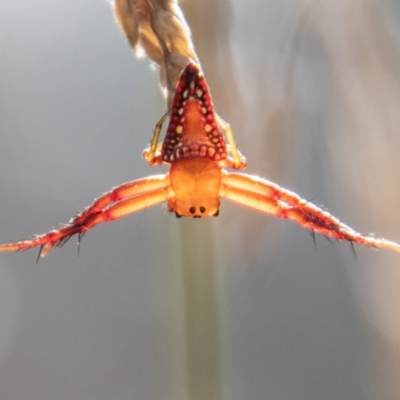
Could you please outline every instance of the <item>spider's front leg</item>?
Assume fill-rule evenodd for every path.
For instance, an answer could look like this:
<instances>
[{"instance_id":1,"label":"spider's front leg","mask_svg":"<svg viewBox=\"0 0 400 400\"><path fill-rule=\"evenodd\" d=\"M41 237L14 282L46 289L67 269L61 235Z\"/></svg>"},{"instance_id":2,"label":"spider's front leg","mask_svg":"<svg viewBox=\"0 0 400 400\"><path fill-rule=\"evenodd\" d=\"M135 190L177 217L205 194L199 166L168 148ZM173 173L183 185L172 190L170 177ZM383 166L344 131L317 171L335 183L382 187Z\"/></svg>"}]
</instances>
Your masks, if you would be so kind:
<instances>
[{"instance_id":1,"label":"spider's front leg","mask_svg":"<svg viewBox=\"0 0 400 400\"><path fill-rule=\"evenodd\" d=\"M151 142L150 147L143 151L142 155L151 166L156 165L163 163L163 161L161 157L161 153L162 143L159 143L159 139L162 128L164 122L170 115L170 110L165 113L157 123L155 127L154 133Z\"/></svg>"},{"instance_id":2,"label":"spider's front leg","mask_svg":"<svg viewBox=\"0 0 400 400\"><path fill-rule=\"evenodd\" d=\"M164 163L161 152L162 148L162 143L159 143L155 148L153 151L151 147L144 149L142 153L142 157L152 166L156 166Z\"/></svg>"},{"instance_id":3,"label":"spider's front leg","mask_svg":"<svg viewBox=\"0 0 400 400\"><path fill-rule=\"evenodd\" d=\"M225 161L225 165L230 168L235 169L245 169L247 165L246 159L241 153L238 148L231 129L228 123L227 123L218 115L215 116L219 125L224 132L226 137L228 141L228 145L229 155Z\"/></svg>"},{"instance_id":4,"label":"spider's front leg","mask_svg":"<svg viewBox=\"0 0 400 400\"><path fill-rule=\"evenodd\" d=\"M81 235L101 222L111 221L142 210L166 200L169 194L169 175L158 175L129 182L115 188L100 197L90 206L85 209L61 228L54 230L42 235L37 235L31 239L8 244L0 245L0 251L16 251L28 249L34 247L41 247L41 256L44 256L55 246L64 244L72 235L77 234Z\"/></svg>"},{"instance_id":5,"label":"spider's front leg","mask_svg":"<svg viewBox=\"0 0 400 400\"><path fill-rule=\"evenodd\" d=\"M394 242L388 240L360 234L325 211L313 204L299 197L298 195L275 184L259 177L236 173L229 173L225 172L223 177L220 195L230 200L249 207L278 217L291 219L305 228L339 240L345 240L372 247L383 247L395 250L400 252L400 245Z\"/></svg>"}]
</instances>

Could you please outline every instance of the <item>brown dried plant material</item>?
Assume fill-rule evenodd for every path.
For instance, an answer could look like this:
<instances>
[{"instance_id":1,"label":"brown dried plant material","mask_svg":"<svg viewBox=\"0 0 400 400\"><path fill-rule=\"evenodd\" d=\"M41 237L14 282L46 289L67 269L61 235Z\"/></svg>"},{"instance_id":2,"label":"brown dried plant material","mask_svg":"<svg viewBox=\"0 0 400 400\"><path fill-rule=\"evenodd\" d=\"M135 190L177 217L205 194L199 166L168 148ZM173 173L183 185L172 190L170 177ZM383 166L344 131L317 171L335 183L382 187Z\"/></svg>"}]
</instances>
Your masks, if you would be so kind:
<instances>
[{"instance_id":1,"label":"brown dried plant material","mask_svg":"<svg viewBox=\"0 0 400 400\"><path fill-rule=\"evenodd\" d=\"M160 67L160 83L165 92L168 105L175 90L175 86L184 67L191 61L199 63L192 44L190 30L178 5L176 0L114 0L114 10L118 24L125 34L132 47L138 56L146 55Z\"/></svg>"}]
</instances>

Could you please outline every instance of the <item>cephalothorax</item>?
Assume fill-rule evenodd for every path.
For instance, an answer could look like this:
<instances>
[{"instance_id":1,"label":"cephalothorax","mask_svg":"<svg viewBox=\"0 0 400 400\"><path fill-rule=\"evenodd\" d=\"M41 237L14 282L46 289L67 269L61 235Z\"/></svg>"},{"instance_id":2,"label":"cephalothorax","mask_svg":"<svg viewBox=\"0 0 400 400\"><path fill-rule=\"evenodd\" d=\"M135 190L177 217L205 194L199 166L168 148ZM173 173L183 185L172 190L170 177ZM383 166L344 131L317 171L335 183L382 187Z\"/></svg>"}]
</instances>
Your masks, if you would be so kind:
<instances>
[{"instance_id":1,"label":"cephalothorax","mask_svg":"<svg viewBox=\"0 0 400 400\"><path fill-rule=\"evenodd\" d=\"M111 221L142 210L159 203L166 201L168 210L175 213L177 217L189 217L218 216L221 197L274 216L291 219L312 232L317 232L327 236L372 247L383 247L400 251L400 245L390 241L360 234L317 206L301 198L296 194L262 178L237 172L229 172L223 167L237 170L246 168L246 161L237 148L229 126L215 114L208 86L202 73L196 64L190 62L183 71L177 85L171 109L164 115L156 126L151 146L142 153L151 166L163 163L170 165L169 173L162 175L156 175L122 184L95 200L93 204L60 228L24 241L1 245L0 251L16 251L36 247L40 248L40 254L45 255L55 246L64 244L74 233L80 236L101 222ZM163 144L158 142L163 122L169 117L169 124Z\"/></svg>"}]
</instances>

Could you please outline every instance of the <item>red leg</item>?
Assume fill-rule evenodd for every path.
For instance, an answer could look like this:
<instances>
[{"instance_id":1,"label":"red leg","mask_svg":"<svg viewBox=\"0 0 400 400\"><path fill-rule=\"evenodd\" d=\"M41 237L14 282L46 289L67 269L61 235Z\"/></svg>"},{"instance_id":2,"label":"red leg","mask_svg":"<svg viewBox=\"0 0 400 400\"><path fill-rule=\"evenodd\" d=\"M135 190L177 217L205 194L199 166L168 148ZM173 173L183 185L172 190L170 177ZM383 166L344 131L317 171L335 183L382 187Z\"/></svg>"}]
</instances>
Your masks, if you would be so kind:
<instances>
[{"instance_id":1,"label":"red leg","mask_svg":"<svg viewBox=\"0 0 400 400\"><path fill-rule=\"evenodd\" d=\"M151 191L160 188L164 188L169 184L168 175L155 175L150 177L136 180L123 184L114 188L110 191L97 198L92 205L88 207L77 216L70 221L70 223L73 221L79 223L90 215L102 210L108 205L115 202L135 196L144 192Z\"/></svg>"},{"instance_id":2,"label":"red leg","mask_svg":"<svg viewBox=\"0 0 400 400\"><path fill-rule=\"evenodd\" d=\"M28 249L34 247L41 247L43 257L55 246L64 244L73 234L82 234L91 229L101 222L111 221L142 210L166 200L168 196L169 180L168 175L159 175L137 180L127 183L115 188L97 199L92 205L88 207L81 213L70 220L68 224L57 230L54 230L42 235L37 235L33 239L2 245L0 245L0 251L16 251Z\"/></svg>"},{"instance_id":3,"label":"red leg","mask_svg":"<svg viewBox=\"0 0 400 400\"><path fill-rule=\"evenodd\" d=\"M311 203L301 198L296 194L280 187L272 182L253 176L236 173L225 173L222 184L220 195L240 204L282 218L287 218L296 222L305 228L340 240L346 240L372 247L384 247L400 251L400 246L396 243L382 239L362 235L340 221L325 211Z\"/></svg>"}]
</instances>

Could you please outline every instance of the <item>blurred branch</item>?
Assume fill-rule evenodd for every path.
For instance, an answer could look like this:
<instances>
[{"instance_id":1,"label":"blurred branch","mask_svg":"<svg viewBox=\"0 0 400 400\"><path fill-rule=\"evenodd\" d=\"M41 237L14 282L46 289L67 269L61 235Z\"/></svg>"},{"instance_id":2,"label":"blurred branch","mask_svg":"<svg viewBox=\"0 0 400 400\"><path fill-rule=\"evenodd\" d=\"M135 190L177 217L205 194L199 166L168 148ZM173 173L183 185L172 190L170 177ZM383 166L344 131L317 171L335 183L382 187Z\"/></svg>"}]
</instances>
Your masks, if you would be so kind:
<instances>
[{"instance_id":1,"label":"blurred branch","mask_svg":"<svg viewBox=\"0 0 400 400\"><path fill-rule=\"evenodd\" d=\"M165 343L169 397L175 399L198 399L219 400L221 396L221 382L219 341L218 298L215 275L215 240L212 221L180 221L178 233L171 220L165 222L167 234L163 242L164 253L161 260L163 274L168 274L162 281L163 310L164 330L168 336ZM180 73L190 60L200 64L193 48L190 30L178 5L176 0L115 0L114 7L115 14L120 27L127 37L130 44L138 56L147 56L160 67L160 83L166 97L167 107L170 107ZM183 286L177 290L178 282Z\"/></svg>"}]
</instances>

